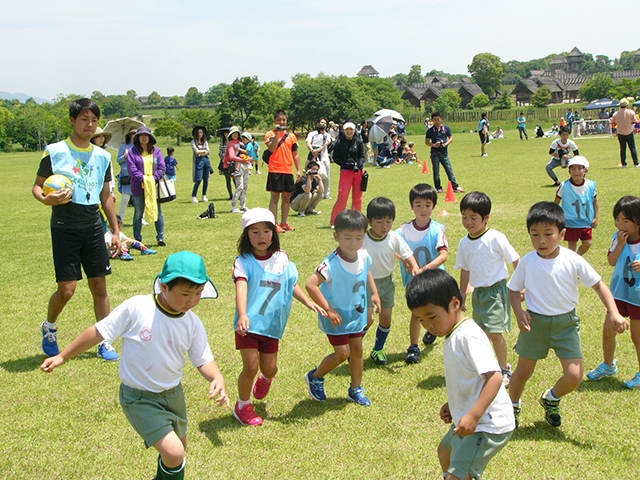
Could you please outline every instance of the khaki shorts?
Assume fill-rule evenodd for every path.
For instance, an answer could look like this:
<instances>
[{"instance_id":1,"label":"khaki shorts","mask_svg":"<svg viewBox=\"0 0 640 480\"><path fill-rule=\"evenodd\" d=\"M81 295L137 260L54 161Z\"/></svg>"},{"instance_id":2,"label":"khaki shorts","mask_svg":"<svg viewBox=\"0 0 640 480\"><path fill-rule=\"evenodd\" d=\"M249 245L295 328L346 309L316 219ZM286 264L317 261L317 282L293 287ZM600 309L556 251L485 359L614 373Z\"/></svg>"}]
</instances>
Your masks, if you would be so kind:
<instances>
[{"instance_id":1,"label":"khaki shorts","mask_svg":"<svg viewBox=\"0 0 640 480\"><path fill-rule=\"evenodd\" d=\"M473 319L486 333L505 333L511 331L511 311L509 297L509 291L506 279L488 287L479 287L474 290L472 297Z\"/></svg>"},{"instance_id":2,"label":"khaki shorts","mask_svg":"<svg viewBox=\"0 0 640 480\"><path fill-rule=\"evenodd\" d=\"M382 308L393 308L395 305L395 284L393 280L393 275L388 276L383 278L378 279L374 279L379 295ZM367 288L367 303L368 307L372 308L371 300L371 296Z\"/></svg>"},{"instance_id":3,"label":"khaki shorts","mask_svg":"<svg viewBox=\"0 0 640 480\"><path fill-rule=\"evenodd\" d=\"M481 479L484 470L491 459L504 448L512 435L513 431L502 434L492 434L484 432L477 432L468 436L460 436L454 433L454 427L453 425L441 441L441 445L450 452L450 464L448 470L449 473L460 479L465 478L467 474L474 479Z\"/></svg>"},{"instance_id":4,"label":"khaki shorts","mask_svg":"<svg viewBox=\"0 0 640 480\"><path fill-rule=\"evenodd\" d=\"M531 318L531 331L527 332L520 330L515 349L517 354L525 358L535 360L546 358L549 349L553 349L559 359L582 359L580 335L580 320L575 309L565 314L550 316L542 315L529 311Z\"/></svg>"},{"instance_id":5,"label":"khaki shorts","mask_svg":"<svg viewBox=\"0 0 640 480\"><path fill-rule=\"evenodd\" d=\"M143 439L147 448L152 446L168 434L174 431L180 439L187 435L187 417L185 397L181 384L167 391L157 393L134 389L121 383L119 399L125 415L135 430Z\"/></svg>"}]
</instances>

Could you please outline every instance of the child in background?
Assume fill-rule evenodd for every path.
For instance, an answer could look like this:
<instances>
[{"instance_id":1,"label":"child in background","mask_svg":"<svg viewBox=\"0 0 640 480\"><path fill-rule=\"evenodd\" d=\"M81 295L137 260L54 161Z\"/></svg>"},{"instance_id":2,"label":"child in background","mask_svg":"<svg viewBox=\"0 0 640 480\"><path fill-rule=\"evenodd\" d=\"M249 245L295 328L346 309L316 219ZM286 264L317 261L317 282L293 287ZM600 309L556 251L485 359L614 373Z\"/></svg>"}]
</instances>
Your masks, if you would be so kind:
<instances>
[{"instance_id":1,"label":"child in background","mask_svg":"<svg viewBox=\"0 0 640 480\"><path fill-rule=\"evenodd\" d=\"M258 143L253 139L252 135L248 132L244 132L241 137L246 140L245 147L252 162L255 169L256 174L261 174L258 167L259 163L260 155L260 147Z\"/></svg>"},{"instance_id":2,"label":"child in background","mask_svg":"<svg viewBox=\"0 0 640 480\"><path fill-rule=\"evenodd\" d=\"M183 251L169 256L154 283L154 295L138 295L125 301L104 319L86 330L58 355L45 360L41 367L43 371L49 373L59 366L105 339L111 342L122 336L122 357L120 367L120 403L129 422L144 441L147 448L153 446L159 453L156 480L183 480L185 473L185 450L187 443L187 414L183 388L181 383L186 351L191 362L210 383L208 395L220 405L229 405L223 377L212 355L203 323L191 309L197 305L201 298L217 298L218 292L206 272L204 260L193 252Z\"/></svg>"},{"instance_id":3,"label":"child in background","mask_svg":"<svg viewBox=\"0 0 640 480\"><path fill-rule=\"evenodd\" d=\"M172 147L167 147L167 155L165 158L165 165L166 169L165 173L168 179L175 181L177 180L176 175L176 169L179 169L177 159L173 155L176 150Z\"/></svg>"},{"instance_id":4,"label":"child in background","mask_svg":"<svg viewBox=\"0 0 640 480\"><path fill-rule=\"evenodd\" d=\"M239 129L232 126L229 137L231 140L228 149L234 151L229 151L229 162L233 162L234 170L231 175L235 177L236 190L232 197L231 204L232 205L231 212L234 213L247 212L246 201L250 170L252 170L252 164L253 160L248 156L247 151L240 135ZM233 142L237 138L241 140L238 142ZM238 201L240 205L238 209Z\"/></svg>"},{"instance_id":5,"label":"child in background","mask_svg":"<svg viewBox=\"0 0 640 480\"><path fill-rule=\"evenodd\" d=\"M640 198L633 196L624 196L614 205L613 215L616 227L618 231L613 235L612 244L608 252L608 263L615 268L611 281L611 290L620 313L631 320L631 335L636 351L639 366L640 363ZM614 358L616 346L616 331L612 324L605 319L603 327L603 351L604 361L587 375L590 380L600 380L605 377L615 375L618 371L617 362ZM631 389L640 388L640 366L638 372L631 380L625 382L625 386Z\"/></svg>"},{"instance_id":6,"label":"child in background","mask_svg":"<svg viewBox=\"0 0 640 480\"><path fill-rule=\"evenodd\" d=\"M238 378L239 398L235 406L233 415L242 425L260 426L264 421L255 411L250 398L252 391L255 399L264 399L268 393L277 370L277 357L278 347L286 326L294 297L312 311L327 314L324 310L310 300L297 283L298 273L295 264L289 260L287 253L281 250L273 214L265 208L254 208L242 215L242 225L243 231L238 242L239 255L234 262L233 275L236 291L236 312L234 322L236 349L240 351L243 363L243 369ZM257 381L253 383L257 373L260 372Z\"/></svg>"},{"instance_id":7,"label":"child in background","mask_svg":"<svg viewBox=\"0 0 640 480\"><path fill-rule=\"evenodd\" d=\"M574 141L569 139L570 131L568 127L561 127L559 131L560 138L554 140L550 146L549 153L552 156L549 162L545 168L547 173L554 182L554 186L560 186L560 183L556 174L552 171L559 166L566 168L571 156L571 151L575 157L580 154L577 146Z\"/></svg>"},{"instance_id":8,"label":"child in background","mask_svg":"<svg viewBox=\"0 0 640 480\"><path fill-rule=\"evenodd\" d=\"M476 323L464 317L462 310L463 299L454 278L443 270L436 269L422 272L409 283L406 293L407 305L427 329L444 338L443 356L448 400L440 410L440 418L446 423L453 423L438 447L438 455L445 479L479 479L490 460L502 450L512 436L515 425L512 409L509 404L509 398L503 385L499 367L486 336Z\"/></svg>"},{"instance_id":9,"label":"child in background","mask_svg":"<svg viewBox=\"0 0 640 480\"><path fill-rule=\"evenodd\" d=\"M416 162L419 162L418 156L414 149L415 144L413 141L408 143L408 145L405 149L406 159L406 163L408 164L412 164Z\"/></svg>"},{"instance_id":10,"label":"child in background","mask_svg":"<svg viewBox=\"0 0 640 480\"><path fill-rule=\"evenodd\" d=\"M539 400L545 411L545 419L551 426L560 427L562 422L559 407L561 398L575 390L581 384L583 373L583 364L579 333L580 323L576 310L579 299L578 280L586 287L594 289L607 311L607 320L611 322L614 330L620 332L629 328L628 323L619 313L610 290L602 281L600 276L585 259L570 250L560 246L565 230L565 217L562 208L553 202L538 202L530 208L527 218L527 228L535 251L529 253L522 258L507 285L510 291L510 299L520 331L515 349L519 356L518 364L511 378L509 393L513 406L517 426L521 407L520 398L527 381L533 374L537 361L546 357L550 348L554 350L562 366L563 374L552 387L543 392ZM526 312L522 307L521 293L525 289Z\"/></svg>"},{"instance_id":11,"label":"child in background","mask_svg":"<svg viewBox=\"0 0 640 480\"><path fill-rule=\"evenodd\" d=\"M140 242L129 238L122 232L123 222L120 216L118 214L116 217L120 229L119 236L121 244L120 252L121 254L121 260L126 261L131 261L135 259L130 253L130 247L140 251L142 255L152 255L157 253L157 251L149 248ZM104 235L105 241L110 251L111 258L115 258L118 253L117 249L112 249L111 246L113 238L113 232L109 229Z\"/></svg>"},{"instance_id":12,"label":"child in background","mask_svg":"<svg viewBox=\"0 0 640 480\"><path fill-rule=\"evenodd\" d=\"M367 228L367 221L364 215L356 210L344 210L336 216L334 238L338 243L339 247L323 261L308 281L306 287L310 296L326 313L320 312L318 318L318 326L327 336L335 352L323 358L319 366L309 371L305 376L311 397L320 402L326 401L324 386L324 376L348 359L351 381L347 399L361 406L370 406L371 402L361 385L364 365L362 340L367 324L367 289L371 294L371 301L378 312L380 308L380 301L371 270L371 256L362 248Z\"/></svg>"},{"instance_id":13,"label":"child in background","mask_svg":"<svg viewBox=\"0 0 640 480\"><path fill-rule=\"evenodd\" d=\"M445 234L445 226L430 218L437 203L438 195L433 186L421 182L412 188L409 195L410 204L415 216L414 220L403 224L397 231L413 251L414 257L420 272L427 269L442 268L448 257L448 244ZM421 322L412 314L410 321L410 343L405 360L409 365L419 362L421 352L418 345L421 329ZM412 277L405 265L401 265L401 270L403 285L407 286ZM437 337L428 331L423 336L423 343L428 346L434 343Z\"/></svg>"},{"instance_id":14,"label":"child in background","mask_svg":"<svg viewBox=\"0 0 640 480\"><path fill-rule=\"evenodd\" d=\"M395 217L395 206L391 200L383 197L376 197L367 204L367 220L370 227L366 234L364 241L364 247L372 259L371 272L380 298L381 306L378 328L376 332L375 343L370 355L371 359L378 365L387 365L388 361L384 347L390 331L395 293L395 285L393 279L393 274L397 257L403 262L413 276L418 272L418 265L408 244L397 232L392 230ZM369 303L367 327L370 327L373 322L373 306Z\"/></svg>"},{"instance_id":15,"label":"child in background","mask_svg":"<svg viewBox=\"0 0 640 480\"><path fill-rule=\"evenodd\" d=\"M509 274L505 262L511 263L516 268L520 257L511 245L505 235L487 226L490 216L492 204L490 199L485 193L474 191L466 195L460 203L460 211L462 215L462 224L469 234L460 240L456 260L455 269L460 269L460 287L462 294L462 311L466 311L466 292L470 283L474 288L472 297L473 319L486 333L493 346L503 377L503 383L508 387L511 375L511 367L507 362L507 345L503 334L511 331L511 310L507 285Z\"/></svg>"},{"instance_id":16,"label":"child in background","mask_svg":"<svg viewBox=\"0 0 640 480\"><path fill-rule=\"evenodd\" d=\"M569 160L568 164L570 179L561 183L556 192L555 203L561 204L565 214L567 227L564 238L568 243L568 249L576 251L578 239L582 243L576 252L580 255L584 255L589 249L593 242L593 236L592 229L597 227L599 214L599 201L597 197L596 182L585 178L589 168L589 161L584 156L575 156Z\"/></svg>"}]
</instances>

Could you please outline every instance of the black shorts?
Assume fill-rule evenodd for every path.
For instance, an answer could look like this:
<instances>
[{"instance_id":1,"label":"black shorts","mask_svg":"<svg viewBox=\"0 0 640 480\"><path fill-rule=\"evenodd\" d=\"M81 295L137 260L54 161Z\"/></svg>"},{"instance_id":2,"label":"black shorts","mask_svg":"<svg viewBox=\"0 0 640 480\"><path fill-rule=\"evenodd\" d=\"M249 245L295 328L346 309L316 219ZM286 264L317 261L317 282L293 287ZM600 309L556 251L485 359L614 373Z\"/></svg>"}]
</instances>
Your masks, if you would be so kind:
<instances>
[{"instance_id":1,"label":"black shorts","mask_svg":"<svg viewBox=\"0 0 640 480\"><path fill-rule=\"evenodd\" d=\"M294 176L292 174L276 173L268 173L267 179L266 190L272 192L293 192L295 188Z\"/></svg>"},{"instance_id":2,"label":"black shorts","mask_svg":"<svg viewBox=\"0 0 640 480\"><path fill-rule=\"evenodd\" d=\"M487 139L488 140L485 135L482 131L479 132L479 136L480 138L481 144L487 143Z\"/></svg>"},{"instance_id":3,"label":"black shorts","mask_svg":"<svg viewBox=\"0 0 640 480\"><path fill-rule=\"evenodd\" d=\"M102 225L98 224L87 228L64 229L60 228L51 228L51 232L53 256L56 278L56 282L76 281L82 279L81 265L88 278L95 278L109 275L111 271L109 252L104 239L104 231Z\"/></svg>"}]
</instances>

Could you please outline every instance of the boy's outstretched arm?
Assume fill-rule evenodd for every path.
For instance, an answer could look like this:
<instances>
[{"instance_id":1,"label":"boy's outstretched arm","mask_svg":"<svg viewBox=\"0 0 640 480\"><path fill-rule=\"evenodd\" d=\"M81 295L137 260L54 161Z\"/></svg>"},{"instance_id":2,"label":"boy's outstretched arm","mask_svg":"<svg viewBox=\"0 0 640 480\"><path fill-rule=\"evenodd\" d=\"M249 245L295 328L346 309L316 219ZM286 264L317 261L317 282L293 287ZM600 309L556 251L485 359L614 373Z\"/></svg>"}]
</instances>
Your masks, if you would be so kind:
<instances>
[{"instance_id":1,"label":"boy's outstretched arm","mask_svg":"<svg viewBox=\"0 0 640 480\"><path fill-rule=\"evenodd\" d=\"M438 256L431 262L421 268L419 273L428 269L433 269L438 268L446 262L448 258L448 249L442 249L438 251Z\"/></svg>"},{"instance_id":2,"label":"boy's outstretched arm","mask_svg":"<svg viewBox=\"0 0 640 480\"><path fill-rule=\"evenodd\" d=\"M595 290L603 304L607 310L607 314L606 318L611 322L613 327L616 332L621 333L630 328L627 320L619 314L615 301L611 292L607 286L600 280L597 284L592 287Z\"/></svg>"},{"instance_id":3,"label":"boy's outstretched arm","mask_svg":"<svg viewBox=\"0 0 640 480\"><path fill-rule=\"evenodd\" d=\"M54 369L74 357L105 340L100 334L94 324L88 328L70 344L58 355L46 359L41 366L41 369L45 372L50 373Z\"/></svg>"},{"instance_id":4,"label":"boy's outstretched arm","mask_svg":"<svg viewBox=\"0 0 640 480\"><path fill-rule=\"evenodd\" d=\"M374 310L376 314L380 312L382 307L381 308L381 303L377 288L373 277L371 272L369 272L367 279L368 288L371 293L371 302L373 306Z\"/></svg>"},{"instance_id":5,"label":"boy's outstretched arm","mask_svg":"<svg viewBox=\"0 0 640 480\"><path fill-rule=\"evenodd\" d=\"M211 361L197 368L202 376L210 382L209 395L209 399L215 400L219 406L225 405L230 408L230 401L226 392L224 379L220 370L215 362Z\"/></svg>"},{"instance_id":6,"label":"boy's outstretched arm","mask_svg":"<svg viewBox=\"0 0 640 480\"><path fill-rule=\"evenodd\" d=\"M309 298L297 283L294 288L293 294L294 298L295 298L309 309L324 316L328 316L327 311L319 305L310 299Z\"/></svg>"},{"instance_id":7,"label":"boy's outstretched arm","mask_svg":"<svg viewBox=\"0 0 640 480\"><path fill-rule=\"evenodd\" d=\"M502 373L498 371L494 371L483 374L485 381L477 401L468 413L463 416L460 420L454 431L457 435L466 436L473 434L477 427L479 420L495 398L502 384Z\"/></svg>"}]
</instances>

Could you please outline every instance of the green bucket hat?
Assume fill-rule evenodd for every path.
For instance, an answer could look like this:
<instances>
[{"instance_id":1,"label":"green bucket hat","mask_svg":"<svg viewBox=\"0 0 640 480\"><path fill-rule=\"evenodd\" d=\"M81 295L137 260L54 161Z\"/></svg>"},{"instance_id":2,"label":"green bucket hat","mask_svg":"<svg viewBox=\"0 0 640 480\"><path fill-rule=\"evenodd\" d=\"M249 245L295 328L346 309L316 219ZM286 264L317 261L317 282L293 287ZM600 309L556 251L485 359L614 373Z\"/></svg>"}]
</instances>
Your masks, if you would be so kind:
<instances>
[{"instance_id":1,"label":"green bucket hat","mask_svg":"<svg viewBox=\"0 0 640 480\"><path fill-rule=\"evenodd\" d=\"M201 256L189 251L182 251L173 254L168 257L165 262L162 271L156 278L154 285L154 292L158 295L161 291L161 284L168 283L177 278L184 278L196 284L200 285L204 284L204 289L200 298L218 298L218 292L212 281L207 275L205 263Z\"/></svg>"}]
</instances>

